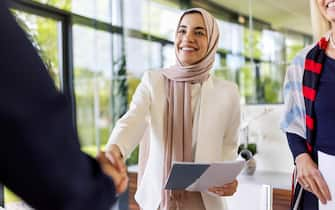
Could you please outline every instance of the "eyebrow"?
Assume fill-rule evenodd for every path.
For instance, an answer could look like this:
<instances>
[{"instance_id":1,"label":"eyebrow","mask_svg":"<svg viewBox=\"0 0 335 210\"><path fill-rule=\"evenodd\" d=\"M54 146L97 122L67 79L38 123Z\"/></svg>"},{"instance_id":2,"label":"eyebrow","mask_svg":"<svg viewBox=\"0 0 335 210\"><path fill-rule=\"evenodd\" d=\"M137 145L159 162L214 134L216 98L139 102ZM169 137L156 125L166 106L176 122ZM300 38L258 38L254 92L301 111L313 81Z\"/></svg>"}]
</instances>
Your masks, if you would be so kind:
<instances>
[{"instance_id":1,"label":"eyebrow","mask_svg":"<svg viewBox=\"0 0 335 210\"><path fill-rule=\"evenodd\" d=\"M200 29L201 30L205 30L206 32L206 29L205 28L201 26L198 26L193 29L197 30ZM179 28L187 28L187 26L185 25L180 25Z\"/></svg>"}]
</instances>

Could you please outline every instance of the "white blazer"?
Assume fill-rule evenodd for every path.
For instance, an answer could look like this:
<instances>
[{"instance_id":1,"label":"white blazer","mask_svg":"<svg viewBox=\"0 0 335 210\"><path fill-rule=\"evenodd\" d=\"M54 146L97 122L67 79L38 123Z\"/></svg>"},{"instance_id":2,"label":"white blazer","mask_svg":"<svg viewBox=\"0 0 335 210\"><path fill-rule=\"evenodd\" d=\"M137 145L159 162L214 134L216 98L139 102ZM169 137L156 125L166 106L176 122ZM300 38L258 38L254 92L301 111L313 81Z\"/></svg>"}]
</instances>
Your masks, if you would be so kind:
<instances>
[{"instance_id":1,"label":"white blazer","mask_svg":"<svg viewBox=\"0 0 335 210\"><path fill-rule=\"evenodd\" d=\"M157 210L161 201L161 190L162 186L164 150L163 135L163 117L164 109L166 104L164 80L162 73L159 71L149 71L144 74L141 82L137 88L128 111L117 123L108 141L107 148L112 144L117 144L125 157L127 157L139 143L148 124L150 135L150 150L146 168L143 174L142 180L135 195L136 200L142 209L147 210ZM240 101L238 89L234 83L226 81L210 76L208 80L203 83L200 102L199 127L196 145L195 156L195 162L205 162L229 160L234 160L237 156L238 138L240 119ZM201 193L204 204L207 210L218 210L227 209L223 197L214 196L206 193Z\"/></svg>"}]
</instances>

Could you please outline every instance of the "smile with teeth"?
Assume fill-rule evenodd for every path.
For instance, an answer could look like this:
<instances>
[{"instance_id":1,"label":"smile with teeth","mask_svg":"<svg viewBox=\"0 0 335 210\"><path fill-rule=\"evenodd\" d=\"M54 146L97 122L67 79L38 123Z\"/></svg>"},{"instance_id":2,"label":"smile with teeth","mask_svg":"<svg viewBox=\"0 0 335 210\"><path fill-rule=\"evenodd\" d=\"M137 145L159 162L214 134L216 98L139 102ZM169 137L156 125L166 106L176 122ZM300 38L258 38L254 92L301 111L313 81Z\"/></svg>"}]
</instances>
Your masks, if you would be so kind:
<instances>
[{"instance_id":1,"label":"smile with teeth","mask_svg":"<svg viewBox=\"0 0 335 210\"><path fill-rule=\"evenodd\" d=\"M335 8L335 1L331 1L333 2L329 2L327 5L327 8Z\"/></svg>"},{"instance_id":2,"label":"smile with teeth","mask_svg":"<svg viewBox=\"0 0 335 210\"><path fill-rule=\"evenodd\" d=\"M190 47L181 47L180 50L187 52L192 52L198 50L196 48Z\"/></svg>"}]
</instances>

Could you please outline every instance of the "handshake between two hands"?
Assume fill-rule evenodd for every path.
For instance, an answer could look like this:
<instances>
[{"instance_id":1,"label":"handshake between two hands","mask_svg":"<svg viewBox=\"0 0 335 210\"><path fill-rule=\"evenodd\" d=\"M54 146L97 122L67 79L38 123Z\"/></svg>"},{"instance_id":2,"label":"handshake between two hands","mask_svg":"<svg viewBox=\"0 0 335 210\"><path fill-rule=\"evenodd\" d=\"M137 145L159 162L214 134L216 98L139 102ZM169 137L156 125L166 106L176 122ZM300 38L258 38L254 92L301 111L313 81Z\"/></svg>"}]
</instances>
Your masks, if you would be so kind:
<instances>
[{"instance_id":1,"label":"handshake between two hands","mask_svg":"<svg viewBox=\"0 0 335 210\"><path fill-rule=\"evenodd\" d=\"M124 193L127 188L128 184L128 180L127 169L118 146L114 145L112 145L112 146L108 151L104 152L99 152L96 158L99 163L101 168L106 175L112 178L112 179L114 183L117 194Z\"/></svg>"},{"instance_id":2,"label":"handshake between two hands","mask_svg":"<svg viewBox=\"0 0 335 210\"><path fill-rule=\"evenodd\" d=\"M116 145L111 145L106 152L99 152L96 159L99 163L104 173L109 176L113 179L117 194L123 193L127 189L128 181L127 169L119 147ZM211 192L220 196L231 196L236 192L238 184L237 180L234 181L223 186L219 186L208 189Z\"/></svg>"}]
</instances>

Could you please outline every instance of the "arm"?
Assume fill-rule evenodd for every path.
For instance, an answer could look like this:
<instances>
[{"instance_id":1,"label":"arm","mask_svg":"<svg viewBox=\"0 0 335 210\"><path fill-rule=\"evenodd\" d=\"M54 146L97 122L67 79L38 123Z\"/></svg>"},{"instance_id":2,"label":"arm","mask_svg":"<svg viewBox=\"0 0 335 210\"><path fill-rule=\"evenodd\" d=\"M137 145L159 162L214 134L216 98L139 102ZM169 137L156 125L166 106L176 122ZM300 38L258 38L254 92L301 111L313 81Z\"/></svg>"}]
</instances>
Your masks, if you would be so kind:
<instances>
[{"instance_id":1,"label":"arm","mask_svg":"<svg viewBox=\"0 0 335 210\"><path fill-rule=\"evenodd\" d=\"M296 157L301 154L303 153L307 153L306 140L301 137L301 136L291 133L286 133L287 138L289 146L293 156L293 159L296 160Z\"/></svg>"},{"instance_id":2,"label":"arm","mask_svg":"<svg viewBox=\"0 0 335 210\"><path fill-rule=\"evenodd\" d=\"M129 109L123 117L118 120L114 128L110 137L106 148L107 156L110 160L113 160L112 156L115 156L115 158L126 157L132 152L139 143L143 136L146 128L148 124L148 120L151 101L149 84L149 80L150 72L145 72L145 73L133 96Z\"/></svg>"},{"instance_id":3,"label":"arm","mask_svg":"<svg viewBox=\"0 0 335 210\"><path fill-rule=\"evenodd\" d=\"M315 163L307 152L307 149L305 143L307 141L298 135L290 133L287 133L287 137L291 152L292 152L296 164L297 176L298 181L302 187L311 192L315 194L318 198L323 203L331 199L330 192L328 186L326 182L323 178L320 172L316 163Z\"/></svg>"},{"instance_id":4,"label":"arm","mask_svg":"<svg viewBox=\"0 0 335 210\"><path fill-rule=\"evenodd\" d=\"M81 153L78 138L71 120L72 114L68 102L65 97L56 90L48 73L34 49L7 9L4 1L0 1L0 23L2 30L0 34L0 82L1 86L0 91L0 121L1 133L0 160L0 181L35 208L53 210L71 210L75 209L86 210L97 209L102 210L109 209L115 200L115 189L113 183L109 177L103 174L97 161Z\"/></svg>"}]
</instances>

